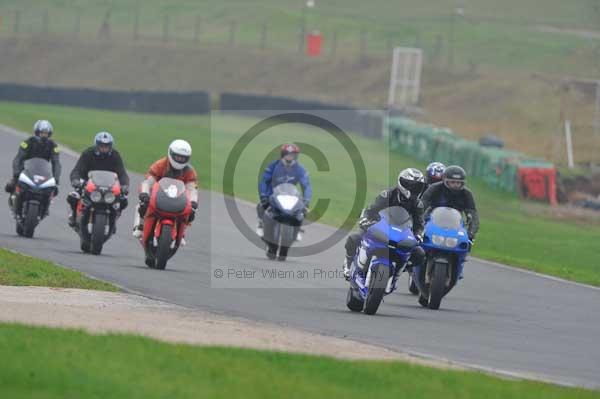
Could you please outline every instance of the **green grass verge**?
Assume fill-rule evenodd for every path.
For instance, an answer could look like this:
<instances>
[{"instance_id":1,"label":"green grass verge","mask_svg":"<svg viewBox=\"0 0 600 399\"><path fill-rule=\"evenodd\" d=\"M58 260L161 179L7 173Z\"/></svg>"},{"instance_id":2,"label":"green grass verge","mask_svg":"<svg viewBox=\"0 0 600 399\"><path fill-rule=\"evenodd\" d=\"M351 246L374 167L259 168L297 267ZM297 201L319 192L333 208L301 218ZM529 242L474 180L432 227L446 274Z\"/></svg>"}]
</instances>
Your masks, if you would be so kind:
<instances>
[{"instance_id":1,"label":"green grass verge","mask_svg":"<svg viewBox=\"0 0 600 399\"><path fill-rule=\"evenodd\" d=\"M556 386L535 382L505 380L479 373L441 370L399 362L344 361L321 357L240 349L167 344L146 338L126 335L107 335L97 336L79 331L33 327L10 324L0 324L0 357L11 361L0 362L0 384L3 397L14 399L21 398L145 398L357 398L371 397L386 398L523 398L599 398L598 392Z\"/></svg>"},{"instance_id":2,"label":"green grass verge","mask_svg":"<svg viewBox=\"0 0 600 399\"><path fill-rule=\"evenodd\" d=\"M217 115L212 118L192 116L171 116L110 112L63 107L0 102L0 122L27 131L36 119L44 117L51 118L55 126L57 141L78 150L89 146L95 132L106 129L114 133L118 147L124 156L127 168L144 172L151 162L164 155L168 144L173 138L187 138L194 147L193 162L199 173L202 187L221 192L226 159L234 144L256 120ZM600 239L600 226L592 223L555 221L532 213L527 205L512 195L495 190L477 181L469 184L474 191L481 214L482 225L473 254L488 259L502 262L577 281L600 286L600 266L595 248ZM355 190L353 168L349 157L335 140L321 131L296 124L271 129L249 144L240 159L235 174L235 192L237 196L253 201L257 201L256 186L260 168L270 150L286 140L310 144L323 151L329 162L329 171L318 171L315 164L305 156L301 159L311 173L315 198L330 198L331 202L322 222L339 226L351 208ZM394 153L387 154L381 142L352 136L367 167L367 201L371 201L380 190L394 182L398 170L404 167L425 165Z\"/></svg>"},{"instance_id":3,"label":"green grass verge","mask_svg":"<svg viewBox=\"0 0 600 399\"><path fill-rule=\"evenodd\" d=\"M86 277L82 273L67 269L50 262L32 257L22 255L0 248L0 285L21 286L37 286L71 288L77 288L110 291L119 291L118 288L108 283Z\"/></svg>"}]
</instances>

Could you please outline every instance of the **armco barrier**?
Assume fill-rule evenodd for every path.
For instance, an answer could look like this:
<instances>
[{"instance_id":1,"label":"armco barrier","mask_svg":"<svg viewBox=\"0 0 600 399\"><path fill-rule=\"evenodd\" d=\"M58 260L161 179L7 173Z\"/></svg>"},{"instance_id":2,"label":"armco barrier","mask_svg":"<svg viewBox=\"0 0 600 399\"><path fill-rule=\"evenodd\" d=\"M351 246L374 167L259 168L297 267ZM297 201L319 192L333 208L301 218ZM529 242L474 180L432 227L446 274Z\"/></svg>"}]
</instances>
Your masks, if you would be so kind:
<instances>
[{"instance_id":1,"label":"armco barrier","mask_svg":"<svg viewBox=\"0 0 600 399\"><path fill-rule=\"evenodd\" d=\"M208 92L201 91L193 92L162 92L140 91L115 91L78 88L40 87L26 85L10 84L0 84L0 100L20 102L50 104L125 111L176 114L205 114L210 112L210 96Z\"/></svg>"},{"instance_id":2,"label":"armco barrier","mask_svg":"<svg viewBox=\"0 0 600 399\"><path fill-rule=\"evenodd\" d=\"M426 163L434 161L442 162L448 165L455 164L463 166L470 175L481 179L488 184L506 191L523 193L525 191L528 198L545 200L553 204L556 203L556 183L555 178L556 172L551 163L529 159L523 154L497 148L480 146L477 142L464 139L456 135L450 130L419 124L409 119L398 117L391 117L386 120L384 132L392 150L414 157Z\"/></svg>"},{"instance_id":3,"label":"armco barrier","mask_svg":"<svg viewBox=\"0 0 600 399\"><path fill-rule=\"evenodd\" d=\"M299 100L293 98L273 96L249 94L233 93L222 93L220 96L219 107L221 111L231 113L241 113L246 114L252 110L254 115L262 110L266 111L279 110L303 110L326 114L324 111L332 110L343 111L344 119L335 122L344 130L358 133L366 137L377 139L381 139L383 131L384 119L384 112L376 110L360 110L346 106L334 104L330 104L314 101Z\"/></svg>"}]
</instances>

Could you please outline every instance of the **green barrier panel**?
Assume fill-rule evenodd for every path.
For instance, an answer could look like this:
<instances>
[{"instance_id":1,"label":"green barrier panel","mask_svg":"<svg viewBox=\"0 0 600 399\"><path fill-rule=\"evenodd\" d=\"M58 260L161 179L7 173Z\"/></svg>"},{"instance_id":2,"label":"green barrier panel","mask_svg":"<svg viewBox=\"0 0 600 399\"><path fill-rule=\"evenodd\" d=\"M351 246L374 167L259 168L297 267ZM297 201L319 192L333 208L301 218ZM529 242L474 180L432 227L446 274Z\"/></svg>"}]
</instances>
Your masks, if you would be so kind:
<instances>
[{"instance_id":1,"label":"green barrier panel","mask_svg":"<svg viewBox=\"0 0 600 399\"><path fill-rule=\"evenodd\" d=\"M464 139L456 135L449 129L419 124L409 118L392 117L386 121L387 138L391 149L400 153L414 157L426 163L434 161L442 162L447 165L456 164L463 166L469 175L480 178L488 184L513 193L516 189L516 178L519 167L524 165L531 167L554 167L551 163L545 161L528 159L521 153L500 149L480 146L477 142Z\"/></svg>"}]
</instances>

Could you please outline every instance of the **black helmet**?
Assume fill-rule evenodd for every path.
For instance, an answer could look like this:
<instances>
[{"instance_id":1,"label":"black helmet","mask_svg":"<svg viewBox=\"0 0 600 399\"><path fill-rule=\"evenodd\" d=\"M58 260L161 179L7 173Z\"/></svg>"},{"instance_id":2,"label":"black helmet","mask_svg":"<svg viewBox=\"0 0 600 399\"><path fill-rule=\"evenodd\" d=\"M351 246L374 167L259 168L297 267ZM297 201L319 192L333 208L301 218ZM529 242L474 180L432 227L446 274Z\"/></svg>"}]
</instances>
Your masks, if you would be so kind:
<instances>
[{"instance_id":1,"label":"black helmet","mask_svg":"<svg viewBox=\"0 0 600 399\"><path fill-rule=\"evenodd\" d=\"M466 173L464 169L459 166L453 165L447 167L444 172L443 179L444 185L450 190L454 191L458 191L462 190L465 186L466 177Z\"/></svg>"},{"instance_id":2,"label":"black helmet","mask_svg":"<svg viewBox=\"0 0 600 399\"><path fill-rule=\"evenodd\" d=\"M398 189L399 197L401 196L408 200L411 196L418 195L422 192L425 186L424 178L423 174L420 170L413 168L408 168L401 171L398 177L397 185ZM400 197L399 200L403 200Z\"/></svg>"}]
</instances>

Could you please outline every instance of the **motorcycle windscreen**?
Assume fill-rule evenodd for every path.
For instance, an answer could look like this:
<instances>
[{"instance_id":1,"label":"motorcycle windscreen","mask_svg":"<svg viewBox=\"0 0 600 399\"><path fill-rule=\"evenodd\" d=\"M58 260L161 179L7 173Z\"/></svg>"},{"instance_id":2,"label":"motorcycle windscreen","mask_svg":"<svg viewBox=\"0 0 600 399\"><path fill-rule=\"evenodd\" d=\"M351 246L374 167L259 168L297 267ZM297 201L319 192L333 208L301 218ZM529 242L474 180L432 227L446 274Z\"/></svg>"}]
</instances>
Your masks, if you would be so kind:
<instances>
[{"instance_id":1,"label":"motorcycle windscreen","mask_svg":"<svg viewBox=\"0 0 600 399\"><path fill-rule=\"evenodd\" d=\"M179 180L168 178L163 178L158 182L159 188L156 195L156 208L164 212L173 213L182 213L185 209L187 205L187 200L185 184Z\"/></svg>"},{"instance_id":2,"label":"motorcycle windscreen","mask_svg":"<svg viewBox=\"0 0 600 399\"><path fill-rule=\"evenodd\" d=\"M32 158L24 161L24 171L27 176L36 184L40 184L49 179L53 177L52 167L50 162L42 158Z\"/></svg>"},{"instance_id":3,"label":"motorcycle windscreen","mask_svg":"<svg viewBox=\"0 0 600 399\"><path fill-rule=\"evenodd\" d=\"M403 241L408 235L412 226L412 218L406 210L405 208L396 206L387 208L379 212L380 216L382 217L382 221L372 226L369 230L378 241L391 243L389 245L396 245L399 241Z\"/></svg>"},{"instance_id":4,"label":"motorcycle windscreen","mask_svg":"<svg viewBox=\"0 0 600 399\"><path fill-rule=\"evenodd\" d=\"M460 212L455 209L451 208L443 207L435 208L431 214L431 221L437 226L441 228L455 230L459 230L462 226L462 216Z\"/></svg>"},{"instance_id":5,"label":"motorcycle windscreen","mask_svg":"<svg viewBox=\"0 0 600 399\"><path fill-rule=\"evenodd\" d=\"M273 192L274 195L283 195L300 196L300 193L298 189L295 185L288 183L284 183L278 185L274 187Z\"/></svg>"},{"instance_id":6,"label":"motorcycle windscreen","mask_svg":"<svg viewBox=\"0 0 600 399\"><path fill-rule=\"evenodd\" d=\"M111 188L115 183L117 181L118 177L116 173L109 171L105 171L95 170L88 173L88 177L96 186L101 187Z\"/></svg>"},{"instance_id":7,"label":"motorcycle windscreen","mask_svg":"<svg viewBox=\"0 0 600 399\"><path fill-rule=\"evenodd\" d=\"M297 187L289 183L285 183L277 186L273 189L273 197L275 197L280 204L278 206L287 212L293 212L299 209L302 205L300 193Z\"/></svg>"},{"instance_id":8,"label":"motorcycle windscreen","mask_svg":"<svg viewBox=\"0 0 600 399\"><path fill-rule=\"evenodd\" d=\"M402 207L398 206L393 206L380 211L380 215L386 219L388 224L395 227L403 229L408 229L412 228L412 219L410 215L406 209Z\"/></svg>"}]
</instances>

